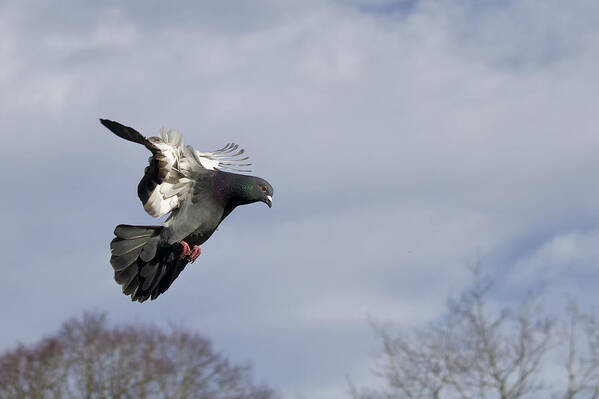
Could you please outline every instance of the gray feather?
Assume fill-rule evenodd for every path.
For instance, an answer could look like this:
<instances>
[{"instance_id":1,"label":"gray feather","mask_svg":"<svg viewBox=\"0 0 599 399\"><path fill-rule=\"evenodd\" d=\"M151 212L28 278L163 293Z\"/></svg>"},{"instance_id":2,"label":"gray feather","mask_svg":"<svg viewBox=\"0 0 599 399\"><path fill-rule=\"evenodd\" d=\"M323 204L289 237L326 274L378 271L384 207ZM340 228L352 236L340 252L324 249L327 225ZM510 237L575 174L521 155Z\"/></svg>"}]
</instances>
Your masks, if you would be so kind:
<instances>
[{"instance_id":1,"label":"gray feather","mask_svg":"<svg viewBox=\"0 0 599 399\"><path fill-rule=\"evenodd\" d=\"M141 247L147 243L149 237L138 237L140 238L127 239L115 239L112 241L110 246L112 255L121 256L128 253L139 249L138 254L140 250L141 252Z\"/></svg>"},{"instance_id":2,"label":"gray feather","mask_svg":"<svg viewBox=\"0 0 599 399\"><path fill-rule=\"evenodd\" d=\"M126 286L130 284L133 279L137 277L138 272L138 268L137 265L133 265L121 271L115 271L115 278L116 282L122 285Z\"/></svg>"},{"instance_id":3,"label":"gray feather","mask_svg":"<svg viewBox=\"0 0 599 399\"><path fill-rule=\"evenodd\" d=\"M147 279L151 276L153 276L157 270L158 266L159 266L157 262L153 262L147 264L141 268L140 275L141 276ZM144 289L147 289L144 284Z\"/></svg>"},{"instance_id":4,"label":"gray feather","mask_svg":"<svg viewBox=\"0 0 599 399\"><path fill-rule=\"evenodd\" d=\"M115 236L119 238L126 239L133 239L143 237L147 237L152 235L156 233L156 230L160 229L160 226L134 226L121 224L116 227L114 231Z\"/></svg>"},{"instance_id":5,"label":"gray feather","mask_svg":"<svg viewBox=\"0 0 599 399\"><path fill-rule=\"evenodd\" d=\"M147 141L145 137L139 132L132 128L113 121L104 119L100 119L101 123L115 134L123 139L141 144L146 145Z\"/></svg>"},{"instance_id":6,"label":"gray feather","mask_svg":"<svg viewBox=\"0 0 599 399\"><path fill-rule=\"evenodd\" d=\"M159 241L159 237L152 237L144 246L140 254L139 255L140 260L144 262L148 262L151 260L155 257L158 246Z\"/></svg>"},{"instance_id":7,"label":"gray feather","mask_svg":"<svg viewBox=\"0 0 599 399\"><path fill-rule=\"evenodd\" d=\"M121 271L125 269L134 263L135 263L139 256L139 252L131 252L121 256L112 255L110 259L110 263L115 271Z\"/></svg>"},{"instance_id":8,"label":"gray feather","mask_svg":"<svg viewBox=\"0 0 599 399\"><path fill-rule=\"evenodd\" d=\"M138 287L139 285L139 279L133 279L127 285L123 286L123 293L126 295L130 295L134 293Z\"/></svg>"}]
</instances>

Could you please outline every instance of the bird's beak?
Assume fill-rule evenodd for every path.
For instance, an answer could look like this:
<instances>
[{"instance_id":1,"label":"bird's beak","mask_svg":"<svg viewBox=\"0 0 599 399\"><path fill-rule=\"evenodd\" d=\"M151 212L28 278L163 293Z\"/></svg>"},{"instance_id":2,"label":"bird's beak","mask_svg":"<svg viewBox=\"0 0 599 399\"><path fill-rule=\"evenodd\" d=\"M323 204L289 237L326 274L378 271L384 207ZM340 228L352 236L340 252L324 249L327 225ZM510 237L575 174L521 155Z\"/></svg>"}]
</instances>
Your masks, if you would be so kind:
<instances>
[{"instance_id":1,"label":"bird's beak","mask_svg":"<svg viewBox=\"0 0 599 399\"><path fill-rule=\"evenodd\" d=\"M270 209L272 206L272 196L268 195L266 196L266 200L264 201L269 207Z\"/></svg>"}]
</instances>

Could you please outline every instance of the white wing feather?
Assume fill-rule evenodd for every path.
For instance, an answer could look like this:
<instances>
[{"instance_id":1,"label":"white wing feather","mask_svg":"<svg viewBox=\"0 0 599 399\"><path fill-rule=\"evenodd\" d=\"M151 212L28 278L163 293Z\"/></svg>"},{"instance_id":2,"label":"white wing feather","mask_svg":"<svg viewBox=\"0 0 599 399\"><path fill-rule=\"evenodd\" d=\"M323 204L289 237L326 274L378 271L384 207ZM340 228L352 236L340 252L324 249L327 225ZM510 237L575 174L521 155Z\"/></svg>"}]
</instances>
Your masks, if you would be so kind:
<instances>
[{"instance_id":1,"label":"white wing feather","mask_svg":"<svg viewBox=\"0 0 599 399\"><path fill-rule=\"evenodd\" d=\"M242 163L250 158L248 157L242 157L245 151L244 149L239 149L239 145L234 143L228 143L224 148L210 152L203 152L195 151L194 153L198 161L205 168L211 170L228 170L240 172L250 172L250 170L244 168L251 165L251 163Z\"/></svg>"},{"instance_id":2,"label":"white wing feather","mask_svg":"<svg viewBox=\"0 0 599 399\"><path fill-rule=\"evenodd\" d=\"M159 162L159 170L164 176L161 183L156 186L147 200L144 204L144 208L152 217L160 217L179 207L182 200L193 184L192 176L194 172L201 168L201 166L194 157L192 148L188 146L184 146L181 134L173 130L161 130L160 137L151 137L147 139L152 145L156 151L150 161L154 158Z\"/></svg>"},{"instance_id":3,"label":"white wing feather","mask_svg":"<svg viewBox=\"0 0 599 399\"><path fill-rule=\"evenodd\" d=\"M179 207L181 203L192 186L194 174L202 169L215 170L227 170L241 172L249 172L245 167L250 166L250 163L244 163L249 157L241 157L244 152L236 143L229 143L224 147L215 151L203 153L195 150L190 146L184 146L182 136L178 131L162 129L159 137L151 137L147 139L154 148L154 153L150 160L154 159L158 161L160 174L164 176L161 183L156 186L144 204L144 208L152 217L160 217Z\"/></svg>"}]
</instances>

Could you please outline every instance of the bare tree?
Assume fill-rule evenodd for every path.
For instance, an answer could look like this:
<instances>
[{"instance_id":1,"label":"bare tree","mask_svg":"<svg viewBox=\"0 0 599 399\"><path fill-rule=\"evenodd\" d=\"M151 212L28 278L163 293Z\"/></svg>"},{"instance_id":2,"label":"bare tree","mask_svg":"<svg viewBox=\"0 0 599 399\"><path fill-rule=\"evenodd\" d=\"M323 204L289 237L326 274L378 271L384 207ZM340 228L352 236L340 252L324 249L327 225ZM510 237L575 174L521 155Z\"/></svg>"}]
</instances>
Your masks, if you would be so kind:
<instances>
[{"instance_id":1,"label":"bare tree","mask_svg":"<svg viewBox=\"0 0 599 399\"><path fill-rule=\"evenodd\" d=\"M350 383L350 396L356 399L414 399L418 398L449 399L481 399L490 398L513 399L532 397L563 397L567 399L599 399L599 324L595 318L583 313L573 304L567 309L568 320L560 322L550 317L538 304L537 296L530 296L513 310L506 308L494 310L487 301L490 285L482 282L479 268L475 268L474 284L456 301L450 301L445 316L425 327L392 333L388 327L373 325L382 346L376 373L387 384L385 390L359 389ZM558 386L543 383L543 374L550 361L549 351L554 355L566 352L568 359L564 362L568 375L568 386L563 396ZM565 333L559 334L560 326Z\"/></svg>"},{"instance_id":2,"label":"bare tree","mask_svg":"<svg viewBox=\"0 0 599 399\"><path fill-rule=\"evenodd\" d=\"M567 346L567 359L565 363L565 367L568 375L568 383L566 392L563 398L568 399L584 398L595 399L599 399L599 322L593 314L586 314L580 310L576 303L571 300L568 305L568 319L564 324L564 341Z\"/></svg>"},{"instance_id":3,"label":"bare tree","mask_svg":"<svg viewBox=\"0 0 599 399\"><path fill-rule=\"evenodd\" d=\"M275 397L274 391L264 386L256 386L251 381L249 367L232 366L221 354L214 351L209 341L198 334L181 329L175 329L166 333L154 327L129 325L120 327L110 327L103 314L89 313L80 318L67 321L56 335L29 347L21 346L0 356L0 398L7 399L85 398L90 399L166 398L171 399L197 398L224 399L269 399Z\"/></svg>"}]
</instances>

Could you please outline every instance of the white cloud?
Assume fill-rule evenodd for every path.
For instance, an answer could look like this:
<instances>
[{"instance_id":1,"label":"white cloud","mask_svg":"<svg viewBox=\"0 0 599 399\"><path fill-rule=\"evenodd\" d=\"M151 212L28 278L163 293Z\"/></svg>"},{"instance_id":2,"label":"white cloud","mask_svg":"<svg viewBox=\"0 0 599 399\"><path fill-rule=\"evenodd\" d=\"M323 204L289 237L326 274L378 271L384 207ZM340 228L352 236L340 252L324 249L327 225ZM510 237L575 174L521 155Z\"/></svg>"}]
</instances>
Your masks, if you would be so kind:
<instances>
[{"instance_id":1,"label":"white cloud","mask_svg":"<svg viewBox=\"0 0 599 399\"><path fill-rule=\"evenodd\" d=\"M537 279L547 282L553 282L557 279L577 280L581 274L593 273L599 263L599 231L595 230L587 232L565 232L551 238L544 242L535 250L515 263L511 277L514 282L522 284Z\"/></svg>"}]
</instances>

